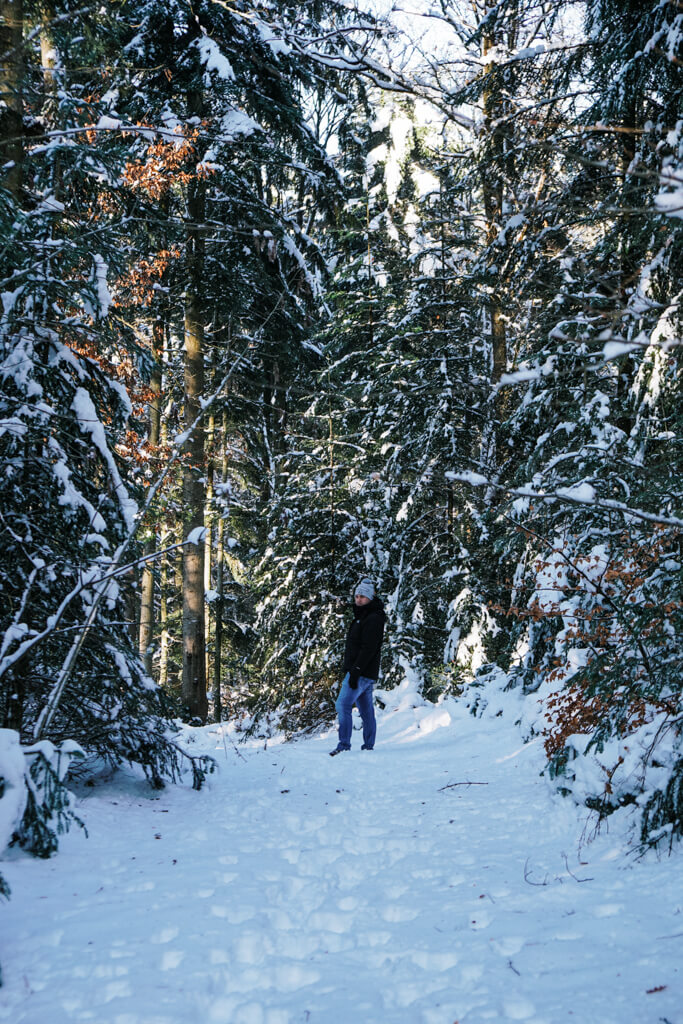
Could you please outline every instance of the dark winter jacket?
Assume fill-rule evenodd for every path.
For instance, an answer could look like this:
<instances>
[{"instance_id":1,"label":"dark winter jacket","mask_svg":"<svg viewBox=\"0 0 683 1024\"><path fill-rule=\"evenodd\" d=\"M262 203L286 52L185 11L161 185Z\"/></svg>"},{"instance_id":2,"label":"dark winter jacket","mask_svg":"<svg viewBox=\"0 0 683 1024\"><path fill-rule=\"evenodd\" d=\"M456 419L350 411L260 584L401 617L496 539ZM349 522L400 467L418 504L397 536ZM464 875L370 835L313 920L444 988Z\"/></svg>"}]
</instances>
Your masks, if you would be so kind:
<instances>
[{"instance_id":1,"label":"dark winter jacket","mask_svg":"<svg viewBox=\"0 0 683 1024\"><path fill-rule=\"evenodd\" d=\"M343 668L343 674L348 672L350 676L349 683L351 687L356 688L360 676L375 680L379 677L380 651L384 633L384 626L386 618L382 601L376 596L369 604L353 607L354 617L347 634Z\"/></svg>"}]
</instances>

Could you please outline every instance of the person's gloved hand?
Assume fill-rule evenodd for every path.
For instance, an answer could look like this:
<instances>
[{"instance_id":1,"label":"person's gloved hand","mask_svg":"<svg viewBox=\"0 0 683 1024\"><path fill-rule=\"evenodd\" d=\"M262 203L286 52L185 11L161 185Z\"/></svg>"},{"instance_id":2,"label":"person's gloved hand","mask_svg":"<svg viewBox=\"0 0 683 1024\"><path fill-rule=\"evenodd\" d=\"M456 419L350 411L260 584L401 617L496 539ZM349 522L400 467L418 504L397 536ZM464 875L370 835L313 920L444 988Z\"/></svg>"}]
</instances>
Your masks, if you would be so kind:
<instances>
[{"instance_id":1,"label":"person's gloved hand","mask_svg":"<svg viewBox=\"0 0 683 1024\"><path fill-rule=\"evenodd\" d=\"M349 686L354 689L357 688L360 675L360 669L356 667L349 672Z\"/></svg>"}]
</instances>

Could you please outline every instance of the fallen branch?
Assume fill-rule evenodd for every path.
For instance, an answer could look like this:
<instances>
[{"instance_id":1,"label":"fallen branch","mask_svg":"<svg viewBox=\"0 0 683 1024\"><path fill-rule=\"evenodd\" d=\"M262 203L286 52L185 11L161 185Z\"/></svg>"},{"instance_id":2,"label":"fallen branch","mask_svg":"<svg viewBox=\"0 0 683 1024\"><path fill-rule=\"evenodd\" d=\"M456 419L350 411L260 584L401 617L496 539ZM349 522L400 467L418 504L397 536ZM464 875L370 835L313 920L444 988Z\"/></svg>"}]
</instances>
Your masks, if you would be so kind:
<instances>
[{"instance_id":1,"label":"fallen branch","mask_svg":"<svg viewBox=\"0 0 683 1024\"><path fill-rule=\"evenodd\" d=\"M441 791L459 786L468 786L478 785L483 786L488 785L488 782L477 782L468 780L463 782L456 782L448 784L437 791Z\"/></svg>"},{"instance_id":2,"label":"fallen branch","mask_svg":"<svg viewBox=\"0 0 683 1024\"><path fill-rule=\"evenodd\" d=\"M548 879L547 872L544 881L540 882L536 882L531 880L530 875L531 873L529 867L529 858L526 859L524 870L524 880L529 884L535 886L543 887L549 885Z\"/></svg>"},{"instance_id":3,"label":"fallen branch","mask_svg":"<svg viewBox=\"0 0 683 1024\"><path fill-rule=\"evenodd\" d=\"M567 872L573 879L579 883L587 882L594 880L593 877L579 878L573 873L569 867L568 862L568 858L566 854L562 854L564 859Z\"/></svg>"}]
</instances>

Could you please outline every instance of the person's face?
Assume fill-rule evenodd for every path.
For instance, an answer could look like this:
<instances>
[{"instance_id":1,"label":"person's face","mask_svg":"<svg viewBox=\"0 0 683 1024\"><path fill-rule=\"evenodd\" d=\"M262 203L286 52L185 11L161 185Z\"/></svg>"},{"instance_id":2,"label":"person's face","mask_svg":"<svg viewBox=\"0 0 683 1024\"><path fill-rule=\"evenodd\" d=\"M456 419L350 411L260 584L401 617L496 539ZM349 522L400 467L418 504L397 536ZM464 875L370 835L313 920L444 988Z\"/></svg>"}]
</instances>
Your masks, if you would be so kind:
<instances>
[{"instance_id":1,"label":"person's face","mask_svg":"<svg viewBox=\"0 0 683 1024\"><path fill-rule=\"evenodd\" d=\"M370 603L370 599L364 595L356 595L354 598L356 606L361 607Z\"/></svg>"}]
</instances>

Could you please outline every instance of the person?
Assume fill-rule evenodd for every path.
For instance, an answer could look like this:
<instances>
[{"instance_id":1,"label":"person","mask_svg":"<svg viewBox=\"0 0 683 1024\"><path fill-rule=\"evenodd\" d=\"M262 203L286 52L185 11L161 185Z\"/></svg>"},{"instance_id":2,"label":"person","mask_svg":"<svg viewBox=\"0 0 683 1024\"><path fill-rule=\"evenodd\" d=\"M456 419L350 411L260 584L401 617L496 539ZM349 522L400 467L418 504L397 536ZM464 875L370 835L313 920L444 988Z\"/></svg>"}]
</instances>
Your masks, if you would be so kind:
<instances>
[{"instance_id":1,"label":"person","mask_svg":"<svg viewBox=\"0 0 683 1024\"><path fill-rule=\"evenodd\" d=\"M376 726L373 698L373 687L379 675L380 655L386 617L382 601L377 597L373 581L366 577L356 587L354 593L354 616L348 630L342 672L344 673L340 691L335 705L338 717L338 745L329 755L333 756L351 749L352 721L352 709L355 702L360 713L363 725L363 739L362 750L372 750L375 744Z\"/></svg>"}]
</instances>

